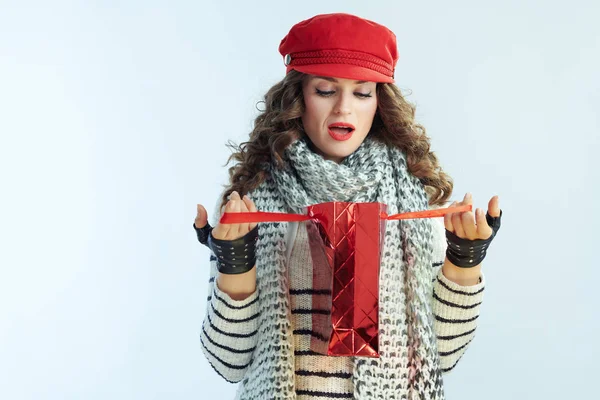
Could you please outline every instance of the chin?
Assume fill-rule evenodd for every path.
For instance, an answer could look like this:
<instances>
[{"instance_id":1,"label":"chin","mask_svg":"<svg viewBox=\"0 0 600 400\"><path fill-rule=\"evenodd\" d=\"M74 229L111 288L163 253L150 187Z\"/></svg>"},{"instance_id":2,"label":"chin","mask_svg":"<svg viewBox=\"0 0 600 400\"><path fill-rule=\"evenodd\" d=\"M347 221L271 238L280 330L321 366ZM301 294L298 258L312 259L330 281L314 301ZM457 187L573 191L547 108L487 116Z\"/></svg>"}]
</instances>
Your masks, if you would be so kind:
<instances>
[{"instance_id":1,"label":"chin","mask_svg":"<svg viewBox=\"0 0 600 400\"><path fill-rule=\"evenodd\" d=\"M355 151L358 147L359 146L349 146L344 149L336 149L336 151L332 151L331 149L326 149L330 151L322 152L322 155L323 153L325 158L330 159L330 158L343 159L347 157Z\"/></svg>"},{"instance_id":2,"label":"chin","mask_svg":"<svg viewBox=\"0 0 600 400\"><path fill-rule=\"evenodd\" d=\"M309 147L315 152L327 159L342 159L347 157L358 149L364 139L364 137L357 142L354 140L358 138L352 138L345 142L340 142L333 140L327 133L320 141L319 145L315 144L309 136L308 139Z\"/></svg>"}]
</instances>

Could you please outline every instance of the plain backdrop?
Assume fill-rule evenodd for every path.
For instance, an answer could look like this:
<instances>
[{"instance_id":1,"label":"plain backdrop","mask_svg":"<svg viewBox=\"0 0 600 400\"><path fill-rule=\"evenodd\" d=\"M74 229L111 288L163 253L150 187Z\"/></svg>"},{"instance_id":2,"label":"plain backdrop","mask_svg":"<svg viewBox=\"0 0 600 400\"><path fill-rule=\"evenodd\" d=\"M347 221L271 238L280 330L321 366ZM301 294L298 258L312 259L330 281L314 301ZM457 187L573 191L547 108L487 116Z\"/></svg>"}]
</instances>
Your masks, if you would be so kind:
<instances>
[{"instance_id":1,"label":"plain backdrop","mask_svg":"<svg viewBox=\"0 0 600 400\"><path fill-rule=\"evenodd\" d=\"M407 99L417 105L416 117L425 127L444 170L455 180L454 200L471 191L475 207L485 207L492 196L498 194L503 214L502 226L484 261L487 285L476 338L455 370L444 377L447 399L544 399L589 398L596 393L599 351L598 252L599 199L600 5L595 1L410 1L358 1L249 2L165 1L0 1L0 399L230 399L236 390L213 371L200 350L199 333L206 305L209 251L198 243L192 228L197 202L212 208L227 176L228 139L238 143L248 138L261 96L286 73L277 45L293 24L319 13L348 12L384 24L397 34L400 59L395 76Z\"/></svg>"}]
</instances>

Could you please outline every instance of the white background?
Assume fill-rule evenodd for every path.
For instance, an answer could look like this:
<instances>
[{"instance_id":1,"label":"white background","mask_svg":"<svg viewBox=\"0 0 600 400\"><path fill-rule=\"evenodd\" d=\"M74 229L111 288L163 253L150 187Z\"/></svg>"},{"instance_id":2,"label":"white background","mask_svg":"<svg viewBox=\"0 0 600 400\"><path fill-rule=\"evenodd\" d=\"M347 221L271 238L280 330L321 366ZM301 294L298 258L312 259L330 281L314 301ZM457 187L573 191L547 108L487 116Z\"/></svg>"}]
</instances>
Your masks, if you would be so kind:
<instances>
[{"instance_id":1,"label":"white background","mask_svg":"<svg viewBox=\"0 0 600 400\"><path fill-rule=\"evenodd\" d=\"M501 229L483 265L488 283L476 338L454 372L444 377L448 399L556 399L588 397L596 393L600 334L597 290L600 279L597 262L599 213L596 209L599 200L600 6L596 1L452 1L366 1L288 2L109 1L87 2L0 1L0 399L155 399L232 398L236 388L217 376L202 354L198 338L207 295L208 251L197 242L192 226L197 202L212 208L226 178L227 140L244 141L250 132L258 100L286 73L277 46L293 24L319 13L348 12L382 23L397 34L400 59L396 72L397 84L417 106L417 120L424 125L443 167L455 180L454 200L473 192L475 207L487 207L488 200L498 193L504 214Z\"/></svg>"}]
</instances>

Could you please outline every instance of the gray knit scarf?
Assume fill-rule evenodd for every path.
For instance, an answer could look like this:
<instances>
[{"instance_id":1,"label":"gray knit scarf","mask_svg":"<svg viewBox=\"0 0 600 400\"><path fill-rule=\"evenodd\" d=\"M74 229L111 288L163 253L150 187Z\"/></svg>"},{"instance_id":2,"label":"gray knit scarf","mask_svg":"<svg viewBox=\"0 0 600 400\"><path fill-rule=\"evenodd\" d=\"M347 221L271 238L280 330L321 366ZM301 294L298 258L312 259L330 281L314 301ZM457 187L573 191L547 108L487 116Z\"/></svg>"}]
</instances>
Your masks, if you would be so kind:
<instances>
[{"instance_id":1,"label":"gray knit scarf","mask_svg":"<svg viewBox=\"0 0 600 400\"><path fill-rule=\"evenodd\" d=\"M387 222L380 272L379 325L379 346L380 358L355 357L353 375L356 399L440 399L444 398L442 379L436 347L430 300L432 289L432 227L429 218ZM271 164L269 178L249 194L260 211L301 213L303 207L312 204L333 201L369 202L376 201L388 204L388 214L428 209L428 197L421 182L407 170L406 157L400 149L386 146L369 135L355 152L338 164L324 159L310 149L307 139L303 138L292 143L285 151L285 168L279 169ZM238 390L238 398L261 399L295 399L294 354L285 254L286 250L285 236L288 223L259 223L259 238L257 244L257 284L260 300L258 342L248 371Z\"/></svg>"}]
</instances>

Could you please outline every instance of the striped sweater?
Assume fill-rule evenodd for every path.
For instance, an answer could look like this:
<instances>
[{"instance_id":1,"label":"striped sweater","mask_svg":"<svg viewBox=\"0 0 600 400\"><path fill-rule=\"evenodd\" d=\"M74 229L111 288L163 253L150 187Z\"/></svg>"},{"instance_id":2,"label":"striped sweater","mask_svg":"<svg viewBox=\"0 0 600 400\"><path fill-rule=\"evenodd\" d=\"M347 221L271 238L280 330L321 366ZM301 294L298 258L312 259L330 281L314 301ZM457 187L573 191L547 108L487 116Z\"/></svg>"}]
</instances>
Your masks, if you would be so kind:
<instances>
[{"instance_id":1,"label":"striped sweater","mask_svg":"<svg viewBox=\"0 0 600 400\"><path fill-rule=\"evenodd\" d=\"M315 399L336 399L353 398L352 365L352 357L329 357L315 354L309 350L312 312L319 312L312 308L312 299L315 294L311 287L312 272L305 224L290 223L287 238L287 259L289 264L291 319L294 334L295 386L298 400ZM241 301L233 300L216 285L214 277L216 269L215 256L210 254L211 274L207 310L200 334L201 346L210 364L221 377L232 383L241 381L251 361L254 348L260 339L257 334L258 308L258 292ZM431 301L438 349L443 373L451 371L466 351L474 336L485 284L483 273L478 284L473 286L461 286L447 279L441 271L446 247L443 219L437 217L434 232L434 260L440 260L431 267L437 270Z\"/></svg>"}]
</instances>

